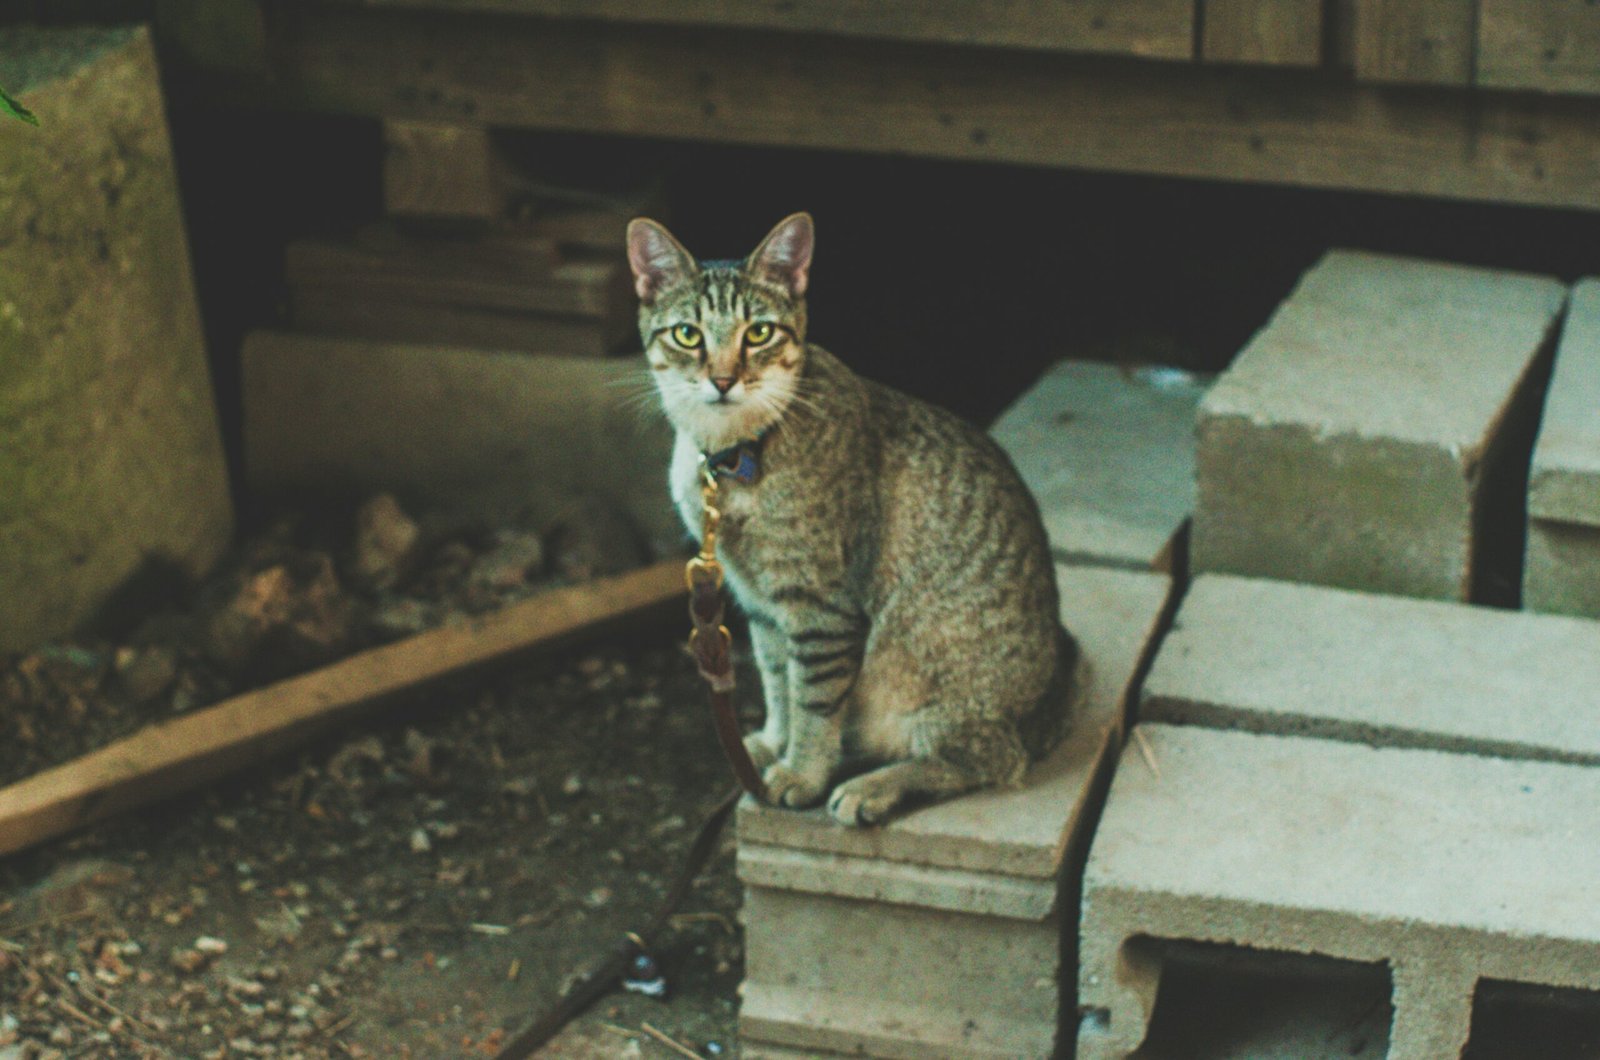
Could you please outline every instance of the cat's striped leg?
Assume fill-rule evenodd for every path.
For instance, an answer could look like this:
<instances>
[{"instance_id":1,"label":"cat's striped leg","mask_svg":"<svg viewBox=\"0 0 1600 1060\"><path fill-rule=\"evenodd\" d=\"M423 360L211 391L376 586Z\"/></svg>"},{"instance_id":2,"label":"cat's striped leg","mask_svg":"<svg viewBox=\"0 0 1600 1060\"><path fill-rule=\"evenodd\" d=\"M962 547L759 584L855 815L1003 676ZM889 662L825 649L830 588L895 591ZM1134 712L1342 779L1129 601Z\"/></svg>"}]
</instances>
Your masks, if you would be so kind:
<instances>
[{"instance_id":1,"label":"cat's striped leg","mask_svg":"<svg viewBox=\"0 0 1600 1060\"><path fill-rule=\"evenodd\" d=\"M765 778L772 802L793 807L809 806L821 801L843 758L842 730L843 708L858 676L865 637L864 620L842 611L816 608L806 618L805 623L788 635L788 740L781 759L769 769Z\"/></svg>"},{"instance_id":2,"label":"cat's striped leg","mask_svg":"<svg viewBox=\"0 0 1600 1060\"><path fill-rule=\"evenodd\" d=\"M952 711L951 715L969 719L946 725L934 714L921 723L915 743L917 755L850 779L835 788L828 802L829 813L839 822L852 826L878 823L909 798L942 799L981 787L1018 783L1026 770L1028 758L1014 723L1001 719L972 719L972 711Z\"/></svg>"},{"instance_id":3,"label":"cat's striped leg","mask_svg":"<svg viewBox=\"0 0 1600 1060\"><path fill-rule=\"evenodd\" d=\"M764 770L778 759L785 751L788 741L789 687L788 680L789 651L787 638L771 617L759 612L749 613L751 642L763 688L765 715L761 730L746 737L745 745L757 770Z\"/></svg>"}]
</instances>

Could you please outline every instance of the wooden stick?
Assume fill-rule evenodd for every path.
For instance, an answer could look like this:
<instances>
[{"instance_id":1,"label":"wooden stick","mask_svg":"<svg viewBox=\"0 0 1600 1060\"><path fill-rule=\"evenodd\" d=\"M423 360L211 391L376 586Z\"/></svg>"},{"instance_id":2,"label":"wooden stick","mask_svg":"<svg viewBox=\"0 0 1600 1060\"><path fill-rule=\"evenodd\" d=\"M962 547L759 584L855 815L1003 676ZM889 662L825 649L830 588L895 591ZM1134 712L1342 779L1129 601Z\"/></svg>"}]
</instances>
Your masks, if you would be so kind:
<instances>
[{"instance_id":1,"label":"wooden stick","mask_svg":"<svg viewBox=\"0 0 1600 1060\"><path fill-rule=\"evenodd\" d=\"M0 856L115 814L211 781L295 745L399 693L414 690L445 677L595 634L685 594L681 562L673 560L614 577L550 591L460 625L440 628L358 654L321 669L234 697L221 704L144 728L133 735L0 790Z\"/></svg>"},{"instance_id":2,"label":"wooden stick","mask_svg":"<svg viewBox=\"0 0 1600 1060\"><path fill-rule=\"evenodd\" d=\"M696 1060L700 1060L700 1055L649 1023L644 1021L641 1025L641 1029L652 1038L680 1055Z\"/></svg>"}]
</instances>

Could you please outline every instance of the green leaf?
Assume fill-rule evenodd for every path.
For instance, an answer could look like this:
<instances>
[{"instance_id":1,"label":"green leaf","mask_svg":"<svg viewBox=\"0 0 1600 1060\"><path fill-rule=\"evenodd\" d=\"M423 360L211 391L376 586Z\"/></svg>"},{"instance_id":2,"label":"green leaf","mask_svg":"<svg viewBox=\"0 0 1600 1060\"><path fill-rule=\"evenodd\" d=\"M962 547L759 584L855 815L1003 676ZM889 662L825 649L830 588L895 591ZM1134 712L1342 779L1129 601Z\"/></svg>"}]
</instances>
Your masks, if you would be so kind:
<instances>
[{"instance_id":1,"label":"green leaf","mask_svg":"<svg viewBox=\"0 0 1600 1060\"><path fill-rule=\"evenodd\" d=\"M0 88L0 112L8 114L34 126L40 125L38 119L34 114L6 92L3 88Z\"/></svg>"}]
</instances>

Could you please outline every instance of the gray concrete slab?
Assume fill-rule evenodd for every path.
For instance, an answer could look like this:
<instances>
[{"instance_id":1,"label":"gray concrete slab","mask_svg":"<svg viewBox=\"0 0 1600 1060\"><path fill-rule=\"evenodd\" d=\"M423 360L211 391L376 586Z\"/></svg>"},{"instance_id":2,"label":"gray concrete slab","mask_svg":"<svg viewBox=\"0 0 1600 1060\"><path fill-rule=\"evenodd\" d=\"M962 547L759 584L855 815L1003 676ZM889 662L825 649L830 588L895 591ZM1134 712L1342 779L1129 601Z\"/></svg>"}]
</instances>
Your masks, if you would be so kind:
<instances>
[{"instance_id":1,"label":"gray concrete slab","mask_svg":"<svg viewBox=\"0 0 1600 1060\"><path fill-rule=\"evenodd\" d=\"M1573 289L1557 353L1530 472L1528 508L1530 517L1600 528L1600 278L1581 280Z\"/></svg>"},{"instance_id":2,"label":"gray concrete slab","mask_svg":"<svg viewBox=\"0 0 1600 1060\"><path fill-rule=\"evenodd\" d=\"M1555 279L1337 250L1315 265L1202 400L1199 416L1197 460L1198 494L1191 548L1192 567L1431 598L1469 599L1484 580L1517 567L1519 557L1494 551L1491 524L1516 508L1522 438L1532 430L1535 368L1563 303L1564 289Z\"/></svg>"},{"instance_id":3,"label":"gray concrete slab","mask_svg":"<svg viewBox=\"0 0 1600 1060\"><path fill-rule=\"evenodd\" d=\"M1059 1026L1059 924L1043 931L1038 923L758 887L746 892L746 985L740 1017L744 1055L769 1043L815 1055L819 1052L909 1060L931 1057L993 1059L1050 1056Z\"/></svg>"},{"instance_id":4,"label":"gray concrete slab","mask_svg":"<svg viewBox=\"0 0 1600 1060\"><path fill-rule=\"evenodd\" d=\"M1586 279L1573 289L1530 469L1528 501L1528 538L1522 604L1530 610L1600 617L1600 279Z\"/></svg>"},{"instance_id":5,"label":"gray concrete slab","mask_svg":"<svg viewBox=\"0 0 1600 1060\"><path fill-rule=\"evenodd\" d=\"M1195 578L1142 686L1140 719L1292 735L1311 735L1383 745L1441 749L1523 758L1600 764L1600 622L1212 574Z\"/></svg>"},{"instance_id":6,"label":"gray concrete slab","mask_svg":"<svg viewBox=\"0 0 1600 1060\"><path fill-rule=\"evenodd\" d=\"M1533 612L1600 618L1600 528L1542 520L1530 520L1524 566L1523 606Z\"/></svg>"},{"instance_id":7,"label":"gray concrete slab","mask_svg":"<svg viewBox=\"0 0 1600 1060\"><path fill-rule=\"evenodd\" d=\"M1149 368L1126 370L1116 365L1070 360L1056 364L995 421L990 433L1004 447L1038 500L1056 557L1064 562L1095 563L1141 569L1163 565L1175 534L1194 509L1194 414L1209 380L1171 369Z\"/></svg>"},{"instance_id":8,"label":"gray concrete slab","mask_svg":"<svg viewBox=\"0 0 1600 1060\"><path fill-rule=\"evenodd\" d=\"M1061 909L1064 864L1081 861L1087 838L1086 809L1105 788L1112 758L1121 739L1131 681L1149 646L1171 587L1165 576L1106 568L1059 567L1063 618L1079 637L1095 674L1088 702L1066 743L1015 790L977 793L918 810L873 829L842 828L823 813L778 810L747 803L739 808L739 873L746 886L746 970L740 1025L744 1052L748 1056L1002 1057L1049 1056L1070 1013L1063 1011Z\"/></svg>"},{"instance_id":9,"label":"gray concrete slab","mask_svg":"<svg viewBox=\"0 0 1600 1060\"><path fill-rule=\"evenodd\" d=\"M1480 979L1600 989L1600 816L1600 769L1428 751L1376 748L1334 741L1142 724L1149 762L1131 748L1124 754L1093 844L1084 879L1078 1000L1087 1017L1077 1040L1079 1058L1124 1057L1142 1041L1158 996L1162 969L1151 943L1165 939L1227 944L1388 964L1393 978L1390 1060L1430 1060L1459 1054L1468 1038L1474 992Z\"/></svg>"}]
</instances>

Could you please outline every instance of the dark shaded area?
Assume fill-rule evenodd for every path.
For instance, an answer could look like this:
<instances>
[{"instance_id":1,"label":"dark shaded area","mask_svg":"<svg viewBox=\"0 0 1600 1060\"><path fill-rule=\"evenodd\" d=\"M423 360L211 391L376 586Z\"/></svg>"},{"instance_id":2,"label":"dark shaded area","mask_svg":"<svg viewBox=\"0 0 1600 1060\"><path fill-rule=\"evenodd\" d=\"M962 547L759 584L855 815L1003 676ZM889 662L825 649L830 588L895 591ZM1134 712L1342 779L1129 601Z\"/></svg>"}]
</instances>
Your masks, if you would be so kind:
<instances>
[{"instance_id":1,"label":"dark shaded area","mask_svg":"<svg viewBox=\"0 0 1600 1060\"><path fill-rule=\"evenodd\" d=\"M691 250L705 257L742 256L785 214L803 208L817 216L820 243L812 290L812 336L866 373L983 422L992 418L1051 362L1066 356L1216 369L1225 365L1316 258L1329 247L1345 246L1572 277L1600 271L1600 215L1318 191L829 153L516 132L503 136L509 152L541 181L610 191L661 185L674 230ZM236 428L236 352L244 332L274 321L281 303L283 245L295 235L351 229L379 214L381 142L375 122L335 117L204 111L177 106L173 121L197 270L227 420Z\"/></svg>"},{"instance_id":2,"label":"dark shaded area","mask_svg":"<svg viewBox=\"0 0 1600 1060\"><path fill-rule=\"evenodd\" d=\"M1475 996L1470 1038L1461 1060L1586 1060L1600 1055L1600 993L1484 979L1478 986Z\"/></svg>"},{"instance_id":3,"label":"dark shaded area","mask_svg":"<svg viewBox=\"0 0 1600 1060\"><path fill-rule=\"evenodd\" d=\"M1140 939L1129 943L1161 963L1161 986L1146 1042L1133 1055L1140 1060L1195 1060L1202 1057L1292 1056L1305 1060L1385 1057L1392 1014L1390 977L1386 966L1315 956L1253 950L1234 946Z\"/></svg>"}]
</instances>

